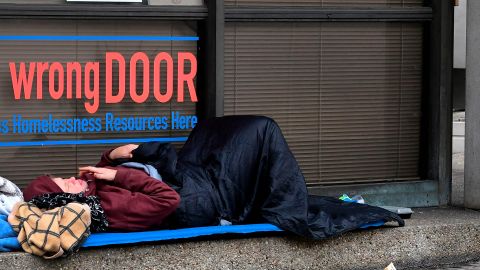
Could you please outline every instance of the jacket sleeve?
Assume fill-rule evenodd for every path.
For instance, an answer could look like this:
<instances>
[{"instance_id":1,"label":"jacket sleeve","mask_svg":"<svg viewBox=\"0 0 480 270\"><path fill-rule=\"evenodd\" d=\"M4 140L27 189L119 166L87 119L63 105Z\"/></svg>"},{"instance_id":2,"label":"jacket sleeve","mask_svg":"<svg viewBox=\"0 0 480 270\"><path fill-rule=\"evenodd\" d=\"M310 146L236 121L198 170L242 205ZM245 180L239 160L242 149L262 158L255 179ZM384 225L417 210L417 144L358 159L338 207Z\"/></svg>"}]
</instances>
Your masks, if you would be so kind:
<instances>
[{"instance_id":1,"label":"jacket sleeve","mask_svg":"<svg viewBox=\"0 0 480 270\"><path fill-rule=\"evenodd\" d=\"M103 153L100 160L96 165L96 167L114 166L118 165L114 160L110 159L109 154L115 149L113 148L108 150Z\"/></svg>"},{"instance_id":2,"label":"jacket sleeve","mask_svg":"<svg viewBox=\"0 0 480 270\"><path fill-rule=\"evenodd\" d=\"M114 228L132 231L137 231L149 229L160 226L166 217L176 210L180 202L180 195L175 191L162 181L152 178L142 171L136 169L120 167L116 167L117 173L113 184L122 189L122 197L115 200L115 211L112 211L110 219L114 222L110 225ZM114 224L116 220L120 220L120 224Z\"/></svg>"}]
</instances>

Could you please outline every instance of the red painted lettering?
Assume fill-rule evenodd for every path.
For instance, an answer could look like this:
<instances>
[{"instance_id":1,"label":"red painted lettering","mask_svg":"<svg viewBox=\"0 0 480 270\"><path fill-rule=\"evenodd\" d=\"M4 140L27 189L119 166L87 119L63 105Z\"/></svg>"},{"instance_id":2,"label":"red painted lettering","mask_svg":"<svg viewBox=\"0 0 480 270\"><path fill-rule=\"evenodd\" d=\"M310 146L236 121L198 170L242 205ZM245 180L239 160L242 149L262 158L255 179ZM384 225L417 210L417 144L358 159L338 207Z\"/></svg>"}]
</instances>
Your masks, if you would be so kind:
<instances>
[{"instance_id":1,"label":"red painted lettering","mask_svg":"<svg viewBox=\"0 0 480 270\"><path fill-rule=\"evenodd\" d=\"M35 69L36 63L30 63L29 66L28 79L26 73L25 66L24 62L20 63L18 75L17 77L16 63L10 62L9 64L12 83L14 94L16 100L20 99L22 88L24 89L24 99L29 100L31 96L31 92L33 80Z\"/></svg>"},{"instance_id":2,"label":"red painted lettering","mask_svg":"<svg viewBox=\"0 0 480 270\"><path fill-rule=\"evenodd\" d=\"M67 64L67 99L71 99L72 98L73 88L72 82L73 78L73 72L75 72L76 78L75 82L76 92L76 98L79 99L82 97L82 68L79 62L70 62L68 63Z\"/></svg>"},{"instance_id":3,"label":"red painted lettering","mask_svg":"<svg viewBox=\"0 0 480 270\"><path fill-rule=\"evenodd\" d=\"M50 67L49 74L49 92L52 98L56 100L60 99L62 97L64 90L64 70L62 65L58 62L54 62ZM55 89L55 75L56 71L58 74L58 89ZM38 72L38 67L37 70Z\"/></svg>"},{"instance_id":4,"label":"red painted lettering","mask_svg":"<svg viewBox=\"0 0 480 270\"><path fill-rule=\"evenodd\" d=\"M173 59L169 54L165 52L161 52L155 57L154 64L154 95L157 101L163 103L168 102L171 98L173 94ZM162 61L166 61L166 67L167 71L166 76L166 90L165 94L161 94L161 84L160 86L161 78L161 65Z\"/></svg>"},{"instance_id":5,"label":"red painted lettering","mask_svg":"<svg viewBox=\"0 0 480 270\"><path fill-rule=\"evenodd\" d=\"M149 95L149 61L148 57L145 53L141 52L136 52L132 57L130 61L130 95L133 101L137 103L142 103L146 101ZM143 90L141 95L137 95L136 81L137 73L136 66L138 61L143 61Z\"/></svg>"},{"instance_id":6,"label":"red painted lettering","mask_svg":"<svg viewBox=\"0 0 480 270\"><path fill-rule=\"evenodd\" d=\"M106 103L116 103L120 102L123 98L125 94L125 59L120 53L116 52L107 52L106 55ZM113 95L112 89L113 71L112 72L113 66L113 61L117 61L119 66L119 87L117 95Z\"/></svg>"},{"instance_id":7,"label":"red painted lettering","mask_svg":"<svg viewBox=\"0 0 480 270\"><path fill-rule=\"evenodd\" d=\"M84 92L87 99L92 100L91 104L87 102L84 103L85 108L89 113L93 114L98 110L99 104L99 62L88 62L85 67L84 75L85 77L85 88ZM94 77L93 86L93 90L91 87L90 76L92 72Z\"/></svg>"},{"instance_id":8,"label":"red painted lettering","mask_svg":"<svg viewBox=\"0 0 480 270\"><path fill-rule=\"evenodd\" d=\"M192 53L186 52L178 52L178 77L177 79L178 95L177 99L179 103L184 101L184 82L188 83L187 84L191 99L192 102L196 102L198 101L194 84L194 79L196 75L197 71L197 62L195 57ZM185 70L185 62L187 59L190 63L190 73L186 74L184 68Z\"/></svg>"},{"instance_id":9,"label":"red painted lettering","mask_svg":"<svg viewBox=\"0 0 480 270\"><path fill-rule=\"evenodd\" d=\"M43 62L38 62L36 63L37 73L37 99L42 99L43 97L43 75L44 71L48 71L49 67L49 63L47 62L41 63Z\"/></svg>"},{"instance_id":10,"label":"red painted lettering","mask_svg":"<svg viewBox=\"0 0 480 270\"><path fill-rule=\"evenodd\" d=\"M100 62L87 62L83 68L80 62L67 62L65 67L61 62L54 62L50 64L46 62L30 62L28 68L25 62L19 63L18 72L16 64L10 61L9 65L14 95L16 100L23 98L27 100L31 99L32 87L36 76L37 93L36 98L39 100L43 99L43 77L48 71L48 88L50 97L55 100L60 100L66 91L65 99L73 99L75 86L75 99L85 98L84 106L87 111L92 114L98 111L100 104ZM119 103L124 99L126 92L126 65L124 56L117 52L107 52L105 68L105 103ZM129 90L130 98L136 103L143 103L148 100L150 93L150 60L145 52L135 52L129 60ZM160 52L155 57L153 65L153 95L158 102L165 103L171 101L174 93L174 72L175 64L171 55L166 52ZM189 89L190 101L198 102L194 81L197 71L197 61L194 55L188 52L180 52L177 56L178 60L177 73L177 102L184 102L185 86ZM113 74L114 64L118 66L118 89L114 89ZM141 69L142 83L141 89L137 89L138 72ZM142 68L137 68L140 63Z\"/></svg>"}]
</instances>

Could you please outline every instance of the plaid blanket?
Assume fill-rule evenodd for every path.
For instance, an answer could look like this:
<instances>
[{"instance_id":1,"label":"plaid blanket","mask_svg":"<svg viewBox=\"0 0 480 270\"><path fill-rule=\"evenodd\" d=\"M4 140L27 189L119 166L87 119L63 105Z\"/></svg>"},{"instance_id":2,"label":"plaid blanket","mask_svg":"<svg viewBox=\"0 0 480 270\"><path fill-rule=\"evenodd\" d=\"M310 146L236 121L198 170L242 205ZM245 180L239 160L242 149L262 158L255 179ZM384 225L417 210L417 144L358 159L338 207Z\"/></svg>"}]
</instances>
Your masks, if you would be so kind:
<instances>
[{"instance_id":1,"label":"plaid blanket","mask_svg":"<svg viewBox=\"0 0 480 270\"><path fill-rule=\"evenodd\" d=\"M42 256L47 259L51 259L72 254L77 251L82 243L90 234L89 226L91 222L90 209L86 204L70 203L64 206L55 208L47 211L43 211L31 203L23 202L15 205L12 212L8 217L8 221L18 234L17 238L23 250L34 255Z\"/></svg>"}]
</instances>

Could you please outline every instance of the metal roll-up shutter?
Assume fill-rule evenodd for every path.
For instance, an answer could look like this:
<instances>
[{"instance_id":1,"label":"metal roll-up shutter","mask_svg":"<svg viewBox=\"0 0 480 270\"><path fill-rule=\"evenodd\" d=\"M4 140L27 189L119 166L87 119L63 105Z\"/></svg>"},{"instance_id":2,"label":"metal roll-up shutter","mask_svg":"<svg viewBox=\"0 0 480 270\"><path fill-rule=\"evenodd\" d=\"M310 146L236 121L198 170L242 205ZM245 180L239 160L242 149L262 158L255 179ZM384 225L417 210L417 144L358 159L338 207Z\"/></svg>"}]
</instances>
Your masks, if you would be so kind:
<instances>
[{"instance_id":1,"label":"metal roll-up shutter","mask_svg":"<svg viewBox=\"0 0 480 270\"><path fill-rule=\"evenodd\" d=\"M306 177L308 187L314 187L319 185L408 180L419 179L419 154L422 71L423 26L419 23L378 22L374 23L239 23L227 23L225 30L225 79L224 102L225 114L256 114L270 116L278 122Z\"/></svg>"},{"instance_id":2,"label":"metal roll-up shutter","mask_svg":"<svg viewBox=\"0 0 480 270\"><path fill-rule=\"evenodd\" d=\"M12 115L17 114L26 119L48 119L49 113L55 118L89 118L96 117L104 119L106 112L110 112L119 117L142 116L166 116L170 119L171 112L177 111L183 115L195 115L195 106L186 90L184 103L177 103L176 80L174 78L174 95L171 101L163 104L157 102L153 96L153 79L150 75L150 97L145 103L137 104L132 101L129 95L129 63L132 53L140 51L146 53L150 60L150 73L153 74L153 59L158 52L168 52L174 59L174 77L176 78L177 52L190 52L196 55L196 41L33 41L0 41L0 120L8 120L9 132L0 135L0 142L12 142L99 139L150 137L172 137L187 136L190 130L172 130L169 126L166 130L156 131L136 131L106 132L103 120L101 132L88 132L17 134L12 133ZM98 111L90 115L83 105L87 100L82 90L82 99L65 99L65 93L60 100L52 100L48 90L48 70L43 74L43 100L36 100L36 80L32 89L32 100L14 100L9 67L8 63L33 62L58 62L63 63L79 61L83 67L86 62L100 61L100 103ZM22 187L37 176L44 173L50 173L65 177L77 174L79 166L95 164L104 150L116 146L111 144L82 145L19 147L0 147L0 175L7 178ZM20 19L2 19L0 23L0 35L66 35L70 36L81 35L105 35L114 36L118 35L147 36L196 36L196 30L184 22L109 20L42 20ZM126 58L126 95L120 104L105 104L105 55L106 51L119 52ZM141 90L143 77L142 64L137 64L137 88ZM118 74L114 72L113 89L116 89L118 82ZM165 85L165 75L161 75L161 85ZM187 65L187 71L191 68ZM75 97L75 86L73 90Z\"/></svg>"},{"instance_id":3,"label":"metal roll-up shutter","mask_svg":"<svg viewBox=\"0 0 480 270\"><path fill-rule=\"evenodd\" d=\"M301 0L297 1L287 0L225 0L225 5L228 6L297 6L305 6L328 7L396 7L400 7L423 6L423 0Z\"/></svg>"}]
</instances>

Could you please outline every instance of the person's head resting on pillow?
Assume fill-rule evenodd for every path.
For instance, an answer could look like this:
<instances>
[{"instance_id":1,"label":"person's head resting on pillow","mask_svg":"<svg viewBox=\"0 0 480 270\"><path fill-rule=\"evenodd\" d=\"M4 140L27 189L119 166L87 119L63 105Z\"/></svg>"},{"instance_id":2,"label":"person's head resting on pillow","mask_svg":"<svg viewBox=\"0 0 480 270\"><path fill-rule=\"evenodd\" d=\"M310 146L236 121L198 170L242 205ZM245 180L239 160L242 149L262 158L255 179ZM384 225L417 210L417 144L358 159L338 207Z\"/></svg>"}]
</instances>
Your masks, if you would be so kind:
<instances>
[{"instance_id":1,"label":"person's head resting on pillow","mask_svg":"<svg viewBox=\"0 0 480 270\"><path fill-rule=\"evenodd\" d=\"M37 196L45 194L54 193L70 193L77 194L83 192L87 189L87 184L84 180L73 177L67 178L62 178L50 175L44 175L38 177L34 180L27 186L23 192L25 200L26 202Z\"/></svg>"}]
</instances>

